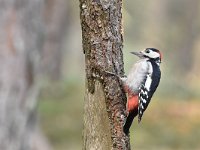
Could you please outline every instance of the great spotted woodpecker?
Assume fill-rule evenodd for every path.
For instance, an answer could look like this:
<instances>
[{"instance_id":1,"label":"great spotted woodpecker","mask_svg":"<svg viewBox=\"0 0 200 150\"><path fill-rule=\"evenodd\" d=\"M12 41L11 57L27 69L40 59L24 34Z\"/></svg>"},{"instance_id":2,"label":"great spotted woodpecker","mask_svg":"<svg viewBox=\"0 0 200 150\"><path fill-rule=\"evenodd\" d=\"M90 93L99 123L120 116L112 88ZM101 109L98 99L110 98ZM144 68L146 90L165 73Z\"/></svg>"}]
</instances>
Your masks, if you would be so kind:
<instances>
[{"instance_id":1,"label":"great spotted woodpecker","mask_svg":"<svg viewBox=\"0 0 200 150\"><path fill-rule=\"evenodd\" d=\"M118 76L122 82L124 89L128 94L127 107L127 118L124 127L124 133L127 134L129 133L129 129L131 126L133 120L138 114L138 122L140 122L142 118L144 112L147 108L148 104L149 104L151 99L159 84L161 75L160 66L162 56L160 51L154 48L146 48L145 50L138 52L130 52L133 54L139 57L140 59L141 60L137 61L131 69L127 77L120 77ZM115 75L116 74L110 73L111 74Z\"/></svg>"}]
</instances>

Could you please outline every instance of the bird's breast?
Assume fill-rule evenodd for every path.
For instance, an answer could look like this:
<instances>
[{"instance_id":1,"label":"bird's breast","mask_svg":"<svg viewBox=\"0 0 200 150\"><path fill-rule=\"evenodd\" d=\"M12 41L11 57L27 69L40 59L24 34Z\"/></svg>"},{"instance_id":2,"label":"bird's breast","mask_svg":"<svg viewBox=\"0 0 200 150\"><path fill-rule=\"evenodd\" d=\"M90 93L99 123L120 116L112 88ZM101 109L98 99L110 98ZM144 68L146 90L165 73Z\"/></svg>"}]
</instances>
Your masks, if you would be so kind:
<instances>
[{"instance_id":1,"label":"bird's breast","mask_svg":"<svg viewBox=\"0 0 200 150\"><path fill-rule=\"evenodd\" d=\"M139 90L139 88L144 81L148 72L149 68L148 62L145 60L141 60L139 61L135 64L134 65L131 69L128 75L126 82L126 84L131 92L133 92L133 94L138 94Z\"/></svg>"}]
</instances>

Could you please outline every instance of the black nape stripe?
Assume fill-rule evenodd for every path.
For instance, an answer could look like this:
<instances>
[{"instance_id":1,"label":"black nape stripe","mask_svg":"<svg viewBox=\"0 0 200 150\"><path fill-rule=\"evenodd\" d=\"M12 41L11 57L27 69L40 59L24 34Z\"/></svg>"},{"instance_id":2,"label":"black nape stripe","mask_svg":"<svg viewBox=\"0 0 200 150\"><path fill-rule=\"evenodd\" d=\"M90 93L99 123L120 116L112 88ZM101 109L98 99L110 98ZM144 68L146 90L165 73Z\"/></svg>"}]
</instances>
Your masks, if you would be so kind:
<instances>
[{"instance_id":1,"label":"black nape stripe","mask_svg":"<svg viewBox=\"0 0 200 150\"><path fill-rule=\"evenodd\" d=\"M149 49L155 52L159 52L159 50L154 48L146 48Z\"/></svg>"}]
</instances>

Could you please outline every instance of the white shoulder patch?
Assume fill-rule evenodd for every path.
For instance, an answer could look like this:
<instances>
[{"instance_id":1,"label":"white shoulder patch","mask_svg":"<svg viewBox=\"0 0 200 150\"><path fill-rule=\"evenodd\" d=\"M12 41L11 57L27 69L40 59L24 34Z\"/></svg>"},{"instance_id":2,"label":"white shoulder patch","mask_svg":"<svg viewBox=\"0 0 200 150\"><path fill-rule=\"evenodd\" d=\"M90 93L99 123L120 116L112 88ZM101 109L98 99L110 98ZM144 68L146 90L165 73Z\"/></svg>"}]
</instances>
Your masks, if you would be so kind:
<instances>
[{"instance_id":1,"label":"white shoulder patch","mask_svg":"<svg viewBox=\"0 0 200 150\"><path fill-rule=\"evenodd\" d=\"M145 85L144 85L147 90L150 91L150 87L152 82L152 79L150 75L147 75L147 79L146 80Z\"/></svg>"},{"instance_id":2,"label":"white shoulder patch","mask_svg":"<svg viewBox=\"0 0 200 150\"><path fill-rule=\"evenodd\" d=\"M150 62L148 62L148 72L144 86L148 91L150 91L150 87L152 82L152 76L153 70L152 66Z\"/></svg>"}]
</instances>

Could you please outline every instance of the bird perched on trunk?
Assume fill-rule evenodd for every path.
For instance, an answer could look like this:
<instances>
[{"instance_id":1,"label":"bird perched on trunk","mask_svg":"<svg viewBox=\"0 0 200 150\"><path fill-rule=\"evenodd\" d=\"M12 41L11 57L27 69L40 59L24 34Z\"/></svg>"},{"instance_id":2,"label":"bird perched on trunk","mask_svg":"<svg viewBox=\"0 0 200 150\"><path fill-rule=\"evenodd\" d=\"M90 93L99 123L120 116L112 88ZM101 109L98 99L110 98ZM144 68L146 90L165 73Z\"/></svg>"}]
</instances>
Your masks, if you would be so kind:
<instances>
[{"instance_id":1,"label":"bird perched on trunk","mask_svg":"<svg viewBox=\"0 0 200 150\"><path fill-rule=\"evenodd\" d=\"M133 54L139 57L141 59L135 63L131 69L127 77L120 77L117 75L120 79L122 82L124 89L128 94L127 107L127 118L124 126L124 130L125 134L129 134L129 129L131 126L133 120L138 114L138 122L140 122L142 118L144 112L147 108L148 104L149 104L151 99L159 84L161 75L160 69L160 65L162 57L161 52L158 50L154 48L146 48L145 50L138 52L130 52ZM108 72L107 73L114 75L116 74Z\"/></svg>"}]
</instances>

